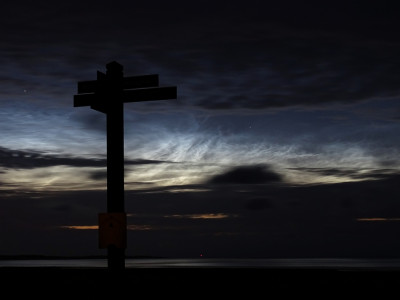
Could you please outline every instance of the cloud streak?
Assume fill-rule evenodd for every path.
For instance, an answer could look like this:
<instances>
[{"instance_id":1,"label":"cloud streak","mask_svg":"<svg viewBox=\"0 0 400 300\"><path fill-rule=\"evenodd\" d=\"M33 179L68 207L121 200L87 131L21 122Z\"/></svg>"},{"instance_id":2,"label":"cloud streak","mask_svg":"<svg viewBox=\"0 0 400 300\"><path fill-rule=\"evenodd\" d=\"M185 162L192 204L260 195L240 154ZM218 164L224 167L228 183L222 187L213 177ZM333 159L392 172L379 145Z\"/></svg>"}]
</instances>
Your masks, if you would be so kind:
<instances>
[{"instance_id":1,"label":"cloud streak","mask_svg":"<svg viewBox=\"0 0 400 300\"><path fill-rule=\"evenodd\" d=\"M28 169L66 165L64 166L87 167L103 167L107 164L105 159L90 159L70 157L61 157L54 155L44 153L37 151L31 151L15 150L4 148L0 148L0 166L4 168L21 169Z\"/></svg>"},{"instance_id":2,"label":"cloud streak","mask_svg":"<svg viewBox=\"0 0 400 300\"><path fill-rule=\"evenodd\" d=\"M4 168L21 169L28 169L58 166L85 167L106 167L107 163L107 158L100 159L92 158L84 158L69 156L71 157L51 154L44 152L36 151L14 150L2 147L0 147L0 166ZM143 159L128 159L124 161L126 165L139 165L158 164L167 163L166 161Z\"/></svg>"}]
</instances>

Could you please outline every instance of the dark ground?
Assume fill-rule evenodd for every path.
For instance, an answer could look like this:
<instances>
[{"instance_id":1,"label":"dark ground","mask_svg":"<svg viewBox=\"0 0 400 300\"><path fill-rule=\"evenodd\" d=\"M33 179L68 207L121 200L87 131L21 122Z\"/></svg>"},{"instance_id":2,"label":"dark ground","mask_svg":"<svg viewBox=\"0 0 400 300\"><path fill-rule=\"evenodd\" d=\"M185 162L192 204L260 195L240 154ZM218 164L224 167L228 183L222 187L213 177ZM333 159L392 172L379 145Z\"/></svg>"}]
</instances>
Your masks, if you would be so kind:
<instances>
[{"instance_id":1,"label":"dark ground","mask_svg":"<svg viewBox=\"0 0 400 300\"><path fill-rule=\"evenodd\" d=\"M295 297L300 296L305 296L317 299L331 299L350 295L359 298L367 296L376 296L380 299L397 297L400 290L400 271L386 270L364 270L297 269L241 268L130 268L117 272L99 268L70 268L2 267L0 271L1 292L5 295L20 296L31 296L56 299L74 297L75 299L122 298L128 299L161 298L209 299L231 297L239 297L247 299L257 299L262 298L281 299L285 296Z\"/></svg>"}]
</instances>

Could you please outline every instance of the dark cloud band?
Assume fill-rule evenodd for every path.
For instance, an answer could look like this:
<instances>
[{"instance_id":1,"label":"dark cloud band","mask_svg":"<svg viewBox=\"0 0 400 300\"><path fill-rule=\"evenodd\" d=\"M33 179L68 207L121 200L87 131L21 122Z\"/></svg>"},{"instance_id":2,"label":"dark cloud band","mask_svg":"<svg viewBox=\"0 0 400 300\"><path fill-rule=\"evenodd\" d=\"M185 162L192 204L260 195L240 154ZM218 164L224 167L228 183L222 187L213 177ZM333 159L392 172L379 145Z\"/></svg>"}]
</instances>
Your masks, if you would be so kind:
<instances>
[{"instance_id":1,"label":"dark cloud band","mask_svg":"<svg viewBox=\"0 0 400 300\"><path fill-rule=\"evenodd\" d=\"M253 165L249 166L241 166L233 168L229 170L224 173L216 175L209 180L209 183L214 184L262 184L274 182L278 182L282 181L281 175L272 170L266 165Z\"/></svg>"},{"instance_id":2,"label":"dark cloud band","mask_svg":"<svg viewBox=\"0 0 400 300\"><path fill-rule=\"evenodd\" d=\"M61 166L59 165L78 167L105 167L108 161L104 158L89 158L71 157L52 155L40 152L41 151L32 151L14 150L0 147L0 167L14 169L31 169L43 167ZM165 161L141 159L129 159L125 161L125 165L131 165L156 164L165 163Z\"/></svg>"}]
</instances>

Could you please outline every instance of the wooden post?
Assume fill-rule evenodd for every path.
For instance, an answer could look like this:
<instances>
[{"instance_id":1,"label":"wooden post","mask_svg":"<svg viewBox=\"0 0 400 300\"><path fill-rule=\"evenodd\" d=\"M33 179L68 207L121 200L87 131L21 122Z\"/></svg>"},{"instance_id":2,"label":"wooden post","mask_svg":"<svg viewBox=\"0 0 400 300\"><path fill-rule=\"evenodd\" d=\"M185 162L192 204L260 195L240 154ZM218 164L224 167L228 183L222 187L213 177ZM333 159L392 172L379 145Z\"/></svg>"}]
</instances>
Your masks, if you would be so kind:
<instances>
[{"instance_id":1,"label":"wooden post","mask_svg":"<svg viewBox=\"0 0 400 300\"><path fill-rule=\"evenodd\" d=\"M176 99L177 95L176 87L158 87L158 75L149 75L129 77L123 77L123 66L114 61L106 65L107 73L97 72L97 81L86 81L78 82L78 94L74 96L74 107L89 106L93 109L106 114L107 130L107 214L99 214L99 244L101 248L107 248L108 254L108 268L112 270L120 270L125 268L126 228L126 220L124 192L124 102L131 102Z\"/></svg>"},{"instance_id":2,"label":"wooden post","mask_svg":"<svg viewBox=\"0 0 400 300\"><path fill-rule=\"evenodd\" d=\"M124 200L124 114L122 96L122 81L123 77L122 66L116 63L107 64L106 80L109 82L105 92L111 102L107 104L106 112L107 144L107 213L125 213ZM110 269L121 269L125 268L125 249L112 244L107 247L108 255L108 265ZM126 240L126 227L119 230L124 230L123 236Z\"/></svg>"}]
</instances>

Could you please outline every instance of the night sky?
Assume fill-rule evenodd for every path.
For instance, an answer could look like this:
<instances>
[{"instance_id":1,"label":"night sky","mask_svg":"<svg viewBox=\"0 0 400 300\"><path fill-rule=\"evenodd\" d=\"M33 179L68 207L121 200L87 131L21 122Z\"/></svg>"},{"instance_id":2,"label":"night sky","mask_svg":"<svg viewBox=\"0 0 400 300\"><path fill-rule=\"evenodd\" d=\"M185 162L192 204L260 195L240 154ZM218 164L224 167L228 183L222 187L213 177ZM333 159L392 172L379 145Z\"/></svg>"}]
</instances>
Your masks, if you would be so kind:
<instances>
[{"instance_id":1,"label":"night sky","mask_svg":"<svg viewBox=\"0 0 400 300\"><path fill-rule=\"evenodd\" d=\"M128 216L127 255L178 257L244 257L248 258L305 257L400 257L400 34L399 7L388 1L139 1L13 1L0 3L0 254L81 255L105 255L106 251L98 247L98 213L106 212L106 115L87 107L72 107L78 81L95 80L97 71L105 72L108 62L116 61L124 66L124 76L159 74L160 86L177 86L178 99L125 104L125 205Z\"/></svg>"}]
</instances>

